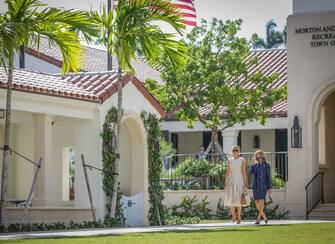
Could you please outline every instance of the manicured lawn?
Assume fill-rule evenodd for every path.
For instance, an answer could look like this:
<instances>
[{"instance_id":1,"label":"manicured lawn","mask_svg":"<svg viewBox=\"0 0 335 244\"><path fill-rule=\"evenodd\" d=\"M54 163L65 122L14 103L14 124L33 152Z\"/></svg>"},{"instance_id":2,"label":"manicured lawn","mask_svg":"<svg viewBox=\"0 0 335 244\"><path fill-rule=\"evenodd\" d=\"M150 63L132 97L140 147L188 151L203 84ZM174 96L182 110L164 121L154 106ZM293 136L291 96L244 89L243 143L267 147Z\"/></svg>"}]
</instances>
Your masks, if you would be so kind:
<instances>
[{"instance_id":1,"label":"manicured lawn","mask_svg":"<svg viewBox=\"0 0 335 244\"><path fill-rule=\"evenodd\" d=\"M13 241L6 241L1 243L21 243L25 244L32 243L46 243L51 244L56 243L77 244L88 243L92 244L117 243L123 244L132 243L159 243L170 244L188 243L192 244L201 243L241 243L245 244L254 243L278 243L283 244L296 243L315 243L319 244L324 243L335 243L335 223L331 223L327 224L304 224L296 225L274 226L262 226L248 227L216 229L208 230L187 231L169 232L133 234L118 236L79 238L49 239Z\"/></svg>"}]
</instances>

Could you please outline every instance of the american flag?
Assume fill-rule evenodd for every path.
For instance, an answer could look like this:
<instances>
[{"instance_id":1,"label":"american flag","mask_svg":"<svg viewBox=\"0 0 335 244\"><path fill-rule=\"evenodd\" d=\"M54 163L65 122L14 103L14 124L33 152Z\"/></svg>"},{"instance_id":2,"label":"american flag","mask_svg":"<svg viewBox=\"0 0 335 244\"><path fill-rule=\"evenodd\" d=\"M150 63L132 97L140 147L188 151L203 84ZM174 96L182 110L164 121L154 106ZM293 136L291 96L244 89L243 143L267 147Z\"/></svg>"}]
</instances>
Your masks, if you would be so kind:
<instances>
[{"instance_id":1,"label":"american flag","mask_svg":"<svg viewBox=\"0 0 335 244\"><path fill-rule=\"evenodd\" d=\"M196 26L196 10L194 6L194 1L196 0L170 0L172 4L173 4L178 8L180 9L180 13L183 17L183 22L185 25L192 26ZM118 3L118 0L113 0L113 8L117 8L116 7Z\"/></svg>"},{"instance_id":2,"label":"american flag","mask_svg":"<svg viewBox=\"0 0 335 244\"><path fill-rule=\"evenodd\" d=\"M181 16L182 15L184 18L183 22L185 25L192 26L196 26L196 10L194 6L194 0L173 0L175 1L171 1L174 5L180 9Z\"/></svg>"}]
</instances>

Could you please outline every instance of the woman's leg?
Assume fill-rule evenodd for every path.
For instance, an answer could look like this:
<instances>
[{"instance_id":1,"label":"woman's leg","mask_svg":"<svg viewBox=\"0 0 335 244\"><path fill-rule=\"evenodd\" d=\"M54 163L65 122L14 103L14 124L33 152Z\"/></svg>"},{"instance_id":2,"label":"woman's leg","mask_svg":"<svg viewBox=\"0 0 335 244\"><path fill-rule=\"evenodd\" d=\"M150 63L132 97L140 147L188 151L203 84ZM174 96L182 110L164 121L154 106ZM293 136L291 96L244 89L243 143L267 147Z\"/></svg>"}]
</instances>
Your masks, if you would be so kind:
<instances>
[{"instance_id":1,"label":"woman's leg","mask_svg":"<svg viewBox=\"0 0 335 244\"><path fill-rule=\"evenodd\" d=\"M267 222L267 217L264 211L265 204L265 200L263 198L260 203L260 205L261 215L266 222Z\"/></svg>"},{"instance_id":2,"label":"woman's leg","mask_svg":"<svg viewBox=\"0 0 335 244\"><path fill-rule=\"evenodd\" d=\"M243 208L239 207L237 209L238 213L237 222L239 225L241 222L241 209Z\"/></svg>"},{"instance_id":3,"label":"woman's leg","mask_svg":"<svg viewBox=\"0 0 335 244\"><path fill-rule=\"evenodd\" d=\"M256 207L258 211L258 214L256 222L259 223L259 222L261 218L260 202L260 200L255 200Z\"/></svg>"},{"instance_id":4,"label":"woman's leg","mask_svg":"<svg viewBox=\"0 0 335 244\"><path fill-rule=\"evenodd\" d=\"M236 218L235 213L235 207L231 207L231 216L232 222L234 222Z\"/></svg>"}]
</instances>

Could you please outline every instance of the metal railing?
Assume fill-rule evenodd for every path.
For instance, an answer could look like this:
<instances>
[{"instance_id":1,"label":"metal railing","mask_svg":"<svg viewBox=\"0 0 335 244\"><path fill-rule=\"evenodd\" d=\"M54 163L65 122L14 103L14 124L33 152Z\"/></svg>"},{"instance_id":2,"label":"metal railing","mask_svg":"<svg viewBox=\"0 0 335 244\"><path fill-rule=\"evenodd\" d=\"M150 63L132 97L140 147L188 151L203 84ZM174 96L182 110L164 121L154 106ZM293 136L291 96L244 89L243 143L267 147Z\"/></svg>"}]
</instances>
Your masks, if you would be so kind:
<instances>
[{"instance_id":1,"label":"metal railing","mask_svg":"<svg viewBox=\"0 0 335 244\"><path fill-rule=\"evenodd\" d=\"M226 159L232 156L229 154L210 154L205 156L197 154L178 154L173 157L163 159L163 169L161 177L161 184L165 190L195 190L208 189L206 190L224 189L225 176L226 172ZM268 161L271 165L273 189L285 188L288 178L288 163L287 152L266 152L265 155ZM247 170L249 169L251 161L254 155L253 153L241 153L241 157L245 158L247 162ZM252 178L248 173L248 182L250 188L251 186Z\"/></svg>"},{"instance_id":2,"label":"metal railing","mask_svg":"<svg viewBox=\"0 0 335 244\"><path fill-rule=\"evenodd\" d=\"M324 203L324 185L323 181L324 177L324 172L319 172L306 184L305 188L306 192L306 220L308 220L310 214L317 205L321 203Z\"/></svg>"}]
</instances>

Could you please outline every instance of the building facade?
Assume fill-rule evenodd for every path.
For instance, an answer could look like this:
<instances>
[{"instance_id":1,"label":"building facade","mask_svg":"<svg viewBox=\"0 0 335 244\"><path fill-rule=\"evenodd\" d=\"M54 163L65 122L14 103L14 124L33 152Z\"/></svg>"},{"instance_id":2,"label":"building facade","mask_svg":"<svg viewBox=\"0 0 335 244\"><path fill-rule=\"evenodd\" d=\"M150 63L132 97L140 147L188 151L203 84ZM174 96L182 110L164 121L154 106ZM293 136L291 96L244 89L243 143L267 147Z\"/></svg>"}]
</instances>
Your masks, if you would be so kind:
<instances>
[{"instance_id":1,"label":"building facade","mask_svg":"<svg viewBox=\"0 0 335 244\"><path fill-rule=\"evenodd\" d=\"M335 133L334 122L335 72L334 68L335 40L335 1L322 0L317 2L308 0L293 0L294 13L287 19L288 29L288 120L292 126L294 117L298 116L302 130L302 148L289 147L289 179L287 187L287 207L291 212L291 216L305 216L306 202L312 203L322 189L318 188L319 180L318 172L324 172L324 203L335 203L335 160L334 155L335 143L334 139ZM305 186L312 180L310 193L306 196Z\"/></svg>"}]
</instances>

